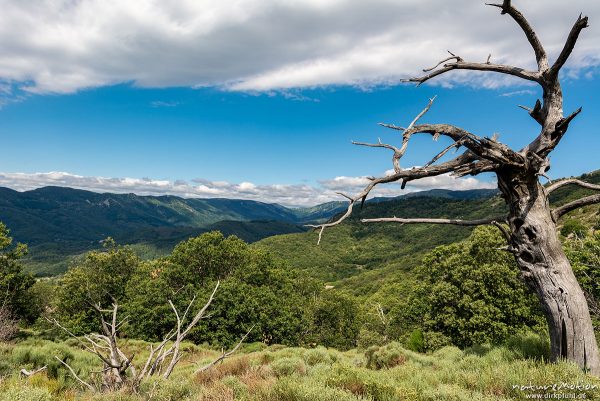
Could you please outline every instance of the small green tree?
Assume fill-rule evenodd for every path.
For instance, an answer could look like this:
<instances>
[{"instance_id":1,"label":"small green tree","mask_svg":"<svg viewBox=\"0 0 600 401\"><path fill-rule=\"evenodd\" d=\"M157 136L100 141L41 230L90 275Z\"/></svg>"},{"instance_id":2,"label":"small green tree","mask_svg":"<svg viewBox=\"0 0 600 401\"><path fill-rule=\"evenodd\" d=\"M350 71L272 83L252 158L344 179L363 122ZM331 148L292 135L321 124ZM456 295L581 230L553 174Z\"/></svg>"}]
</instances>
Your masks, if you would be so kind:
<instances>
[{"instance_id":1,"label":"small green tree","mask_svg":"<svg viewBox=\"0 0 600 401\"><path fill-rule=\"evenodd\" d=\"M437 333L449 338L454 344L463 347L477 344L502 342L515 332L528 327L534 327L544 323L533 295L528 293L519 278L519 271L511 254L500 248L505 247L505 241L494 227L478 227L468 239L460 243L438 247L424 258L423 262L418 270L422 281L418 292L426 304L426 312L424 318L425 339L429 338L426 331Z\"/></svg>"},{"instance_id":2,"label":"small green tree","mask_svg":"<svg viewBox=\"0 0 600 401\"><path fill-rule=\"evenodd\" d=\"M60 281L57 299L56 311L57 319L76 334L83 334L98 331L99 327L97 313L92 305L97 304L104 308L109 307L115 299L120 302L124 301L125 289L127 284L140 262L139 258L130 247L116 245L112 239L108 238L104 243L104 249L92 251L86 254L82 261L71 268L68 271Z\"/></svg>"},{"instance_id":3,"label":"small green tree","mask_svg":"<svg viewBox=\"0 0 600 401\"><path fill-rule=\"evenodd\" d=\"M304 340L306 343L320 345L337 348L343 350L349 349L355 347L359 333L360 327L357 317L358 313L358 306L354 298L351 298L334 290L323 290L320 295L316 297L307 312L306 319L306 336Z\"/></svg>"},{"instance_id":4,"label":"small green tree","mask_svg":"<svg viewBox=\"0 0 600 401\"><path fill-rule=\"evenodd\" d=\"M21 258L26 255L27 251L26 245L20 243L13 247L12 245L13 241L7 228L3 223L0 223L0 307L13 317L20 320L24 320L30 323L36 319L39 314L38 302L32 299L33 295L30 290L35 282L34 277L30 274L24 272L21 262Z\"/></svg>"}]
</instances>

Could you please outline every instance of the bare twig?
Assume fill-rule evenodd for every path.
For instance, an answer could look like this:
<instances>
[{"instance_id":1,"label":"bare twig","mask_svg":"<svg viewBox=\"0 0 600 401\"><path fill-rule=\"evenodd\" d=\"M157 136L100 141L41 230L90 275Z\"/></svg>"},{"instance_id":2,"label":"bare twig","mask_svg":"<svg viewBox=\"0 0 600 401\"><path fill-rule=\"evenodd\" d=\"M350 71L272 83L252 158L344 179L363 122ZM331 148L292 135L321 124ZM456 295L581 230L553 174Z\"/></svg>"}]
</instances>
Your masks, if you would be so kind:
<instances>
[{"instance_id":1,"label":"bare twig","mask_svg":"<svg viewBox=\"0 0 600 401\"><path fill-rule=\"evenodd\" d=\"M527 20L520 11L513 7L510 0L504 0L502 4L495 4L485 3L488 5L501 8L503 14L509 14L521 28L525 34L535 53L539 71L544 71L548 69L548 60L546 52L537 35Z\"/></svg>"},{"instance_id":2,"label":"bare twig","mask_svg":"<svg viewBox=\"0 0 600 401\"><path fill-rule=\"evenodd\" d=\"M227 352L223 352L218 358L206 365L201 367L194 372L194 374L200 373L209 369L213 366L234 354L245 340L252 330L253 330L254 326L252 326L248 331L240 340L234 348Z\"/></svg>"},{"instance_id":3,"label":"bare twig","mask_svg":"<svg viewBox=\"0 0 600 401\"><path fill-rule=\"evenodd\" d=\"M86 382L79 377L75 372L71 366L62 360L57 356L54 356L56 360L57 360L68 369L73 377L81 384L90 390L90 391L94 391L95 389L92 385Z\"/></svg>"},{"instance_id":4,"label":"bare twig","mask_svg":"<svg viewBox=\"0 0 600 401\"><path fill-rule=\"evenodd\" d=\"M20 370L20 374L25 377L30 377L47 369L47 365L44 365L44 366L37 369L31 370L33 371L28 371L28 370L24 368Z\"/></svg>"},{"instance_id":5,"label":"bare twig","mask_svg":"<svg viewBox=\"0 0 600 401\"><path fill-rule=\"evenodd\" d=\"M588 21L588 16L584 17L580 14L577 20L573 26L568 36L564 46L562 50L557 59L549 71L549 75L553 77L557 77L558 73L565 63L572 52L574 48L578 38L581 31L589 26L587 23Z\"/></svg>"}]
</instances>

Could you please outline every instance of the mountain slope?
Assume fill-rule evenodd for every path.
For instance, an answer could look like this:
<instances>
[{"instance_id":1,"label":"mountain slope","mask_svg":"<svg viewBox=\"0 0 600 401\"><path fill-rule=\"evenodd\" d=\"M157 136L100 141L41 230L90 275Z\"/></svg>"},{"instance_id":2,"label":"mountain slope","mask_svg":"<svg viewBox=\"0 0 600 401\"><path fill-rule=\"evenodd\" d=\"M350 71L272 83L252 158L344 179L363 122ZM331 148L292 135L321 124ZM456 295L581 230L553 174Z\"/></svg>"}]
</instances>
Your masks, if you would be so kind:
<instances>
[{"instance_id":1,"label":"mountain slope","mask_svg":"<svg viewBox=\"0 0 600 401\"><path fill-rule=\"evenodd\" d=\"M339 210L330 206L294 209L278 205L246 200L220 199L186 199L173 196L139 196L132 194L97 193L62 187L46 187L30 191L19 192L6 188L0 188L0 220L9 227L15 240L29 245L31 250L29 260L30 267L38 273L53 274L64 271L69 257L100 246L98 242L110 235L120 243L131 244L145 243L157 253L166 252L179 241L210 230L220 230L227 234L234 234L249 242L253 242L270 235L302 231L304 222L328 218Z\"/></svg>"},{"instance_id":2,"label":"mountain slope","mask_svg":"<svg viewBox=\"0 0 600 401\"><path fill-rule=\"evenodd\" d=\"M412 194L404 197L367 202L362 210L356 210L348 220L339 225L325 230L321 243L317 245L317 235L316 231L267 237L254 245L264 247L288 263L291 268L300 269L310 276L317 277L335 286L357 295L369 297L385 291L387 286L400 283L410 285L412 278L410 272L421 260L423 256L437 246L453 243L467 237L473 228L447 225L429 225L425 224L403 225L391 223L362 224L358 219L380 217L419 217L477 219L502 214L507 208L495 190L485 190L468 194L449 191L434 191ZM593 205L573 211L559 220L559 228L564 221L574 218L584 222L589 227L600 223L600 205ZM594 192L574 186L567 186L556 191L551 197L552 205L559 205ZM600 170L580 177L588 182L600 183Z\"/></svg>"}]
</instances>

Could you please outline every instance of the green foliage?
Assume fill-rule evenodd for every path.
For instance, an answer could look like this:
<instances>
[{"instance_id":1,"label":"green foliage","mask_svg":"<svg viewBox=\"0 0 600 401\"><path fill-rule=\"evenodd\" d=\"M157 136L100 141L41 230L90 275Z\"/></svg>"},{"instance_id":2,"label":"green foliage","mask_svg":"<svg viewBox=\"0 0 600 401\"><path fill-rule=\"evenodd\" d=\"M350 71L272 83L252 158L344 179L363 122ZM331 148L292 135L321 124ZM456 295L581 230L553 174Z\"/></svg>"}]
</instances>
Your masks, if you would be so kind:
<instances>
[{"instance_id":1,"label":"green foliage","mask_svg":"<svg viewBox=\"0 0 600 401\"><path fill-rule=\"evenodd\" d=\"M307 312L306 321L306 329L307 334L304 340L306 343L326 346L344 350L354 347L358 336L360 327L357 320L358 308L356 300L335 290L325 290L319 296L314 299Z\"/></svg>"},{"instance_id":2,"label":"green foliage","mask_svg":"<svg viewBox=\"0 0 600 401\"><path fill-rule=\"evenodd\" d=\"M269 343L297 344L300 340L304 310L311 294L321 288L317 283L285 269L263 250L255 249L233 236L225 238L220 232L207 233L179 244L170 257L142 263L135 273L126 290L127 298L124 308L131 317L127 332L130 336L151 340L159 340L174 326L175 318L166 301L171 300L182 312L195 295L197 300L190 313L197 309L207 299L215 284L216 279L222 280L209 311L210 319L203 320L190 335L190 339L197 342L206 342L221 346L229 346L237 342L251 326L255 326L247 340Z\"/></svg>"},{"instance_id":3,"label":"green foliage","mask_svg":"<svg viewBox=\"0 0 600 401\"><path fill-rule=\"evenodd\" d=\"M542 322L536 300L526 290L518 276L518 269L512 256L507 252L497 249L506 244L495 227L478 227L469 239L461 243L438 247L425 257L419 271L422 282L418 290L426 307L423 323L425 330L439 333L451 339L453 344L463 347L474 344L493 343L501 343L513 333L528 327L533 327Z\"/></svg>"},{"instance_id":4,"label":"green foliage","mask_svg":"<svg viewBox=\"0 0 600 401\"><path fill-rule=\"evenodd\" d=\"M426 348L425 347L425 338L422 330L416 329L411 332L406 344L407 349L417 352L424 352Z\"/></svg>"},{"instance_id":5,"label":"green foliage","mask_svg":"<svg viewBox=\"0 0 600 401\"><path fill-rule=\"evenodd\" d=\"M284 376L288 376L294 374L306 374L306 367L304 362L301 358L297 357L285 357L280 359L275 360L271 365L271 367L276 375L279 377Z\"/></svg>"},{"instance_id":6,"label":"green foliage","mask_svg":"<svg viewBox=\"0 0 600 401\"><path fill-rule=\"evenodd\" d=\"M573 219L568 219L563 225L560 232L563 236L567 237L572 235L578 238L583 238L588 230L586 226L579 220Z\"/></svg>"},{"instance_id":7,"label":"green foliage","mask_svg":"<svg viewBox=\"0 0 600 401\"><path fill-rule=\"evenodd\" d=\"M548 361L550 357L550 345L548 336L541 336L538 334L531 332L527 332L514 335L508 338L505 345L508 349L514 353L516 358L521 359L534 359L542 361Z\"/></svg>"},{"instance_id":8,"label":"green foliage","mask_svg":"<svg viewBox=\"0 0 600 401\"><path fill-rule=\"evenodd\" d=\"M23 400L32 401L54 401L55 399L52 395L47 389L35 387L30 387L20 386L15 385L7 388L4 392L0 393L0 401L25 401Z\"/></svg>"},{"instance_id":9,"label":"green foliage","mask_svg":"<svg viewBox=\"0 0 600 401\"><path fill-rule=\"evenodd\" d=\"M86 400L103 401L171 401L178 400L229 401L236 399L251 401L361 401L404 401L461 400L500 401L525 399L526 392L512 388L516 384L546 385L555 383L600 385L600 381L583 373L576 365L562 361L550 364L543 361L540 346L548 340L530 333L511 339L508 346L486 346L462 351L455 347L445 347L427 355L409 351L396 342L380 347L374 347L363 354L354 350L341 352L320 348L312 349L276 347L244 355L237 355L201 375L192 375L194 369L216 356L219 352L197 347L185 356L169 380L153 379L145 383L138 394L126 391L91 394L70 378L67 371L59 367L58 377L47 377L44 372L27 379L18 378L18 370L23 367L30 369L53 359L53 355L64 357L85 380L92 380L89 370L98 370L94 357L81 350L75 342L54 344L47 341L28 340L19 343L0 346L0 357L12 355L6 359L13 374L0 379L0 401L30 401ZM131 353L147 348L148 344L137 341L124 343L126 353ZM579 392L587 399L596 399L597 389ZM526 359L522 358L533 349L538 349Z\"/></svg>"},{"instance_id":10,"label":"green foliage","mask_svg":"<svg viewBox=\"0 0 600 401\"><path fill-rule=\"evenodd\" d=\"M16 247L11 247L12 243L12 239L9 231L5 225L0 222L0 306L7 308L10 314L17 319L23 319L30 323L36 319L40 312L38 304L31 291L35 281L32 275L24 272L21 262L22 257L27 253L27 247L22 244L17 244Z\"/></svg>"},{"instance_id":11,"label":"green foliage","mask_svg":"<svg viewBox=\"0 0 600 401\"><path fill-rule=\"evenodd\" d=\"M570 238L565 241L565 252L571 264L578 281L586 295L594 319L600 323L600 231L596 231L594 234L582 239L580 238Z\"/></svg>"},{"instance_id":12,"label":"green foliage","mask_svg":"<svg viewBox=\"0 0 600 401\"><path fill-rule=\"evenodd\" d=\"M452 345L452 339L444 334L439 332L433 331L428 331L424 333L424 339L423 348L427 351L432 351L440 349L444 347Z\"/></svg>"},{"instance_id":13,"label":"green foliage","mask_svg":"<svg viewBox=\"0 0 600 401\"><path fill-rule=\"evenodd\" d=\"M386 342L386 338L379 332L370 330L365 328L361 328L358 335L357 340L357 348L362 349L366 349L374 345L382 345Z\"/></svg>"},{"instance_id":14,"label":"green foliage","mask_svg":"<svg viewBox=\"0 0 600 401\"><path fill-rule=\"evenodd\" d=\"M217 279L223 279L233 272L236 268L247 265L251 256L246 243L234 236L226 237L220 232L214 231L182 242L175 247L168 260L186 270L178 272L177 279L181 281L170 285L184 285L190 282L197 285L202 285L206 280Z\"/></svg>"},{"instance_id":15,"label":"green foliage","mask_svg":"<svg viewBox=\"0 0 600 401\"><path fill-rule=\"evenodd\" d=\"M128 247L118 246L109 237L104 243L104 251L90 251L79 264L72 267L63 277L60 281L56 311L58 320L76 334L85 334L99 330L99 325L97 315L90 303L98 304L103 308L110 306L114 300L120 302L124 301L126 285L138 266L140 261L136 254Z\"/></svg>"}]
</instances>

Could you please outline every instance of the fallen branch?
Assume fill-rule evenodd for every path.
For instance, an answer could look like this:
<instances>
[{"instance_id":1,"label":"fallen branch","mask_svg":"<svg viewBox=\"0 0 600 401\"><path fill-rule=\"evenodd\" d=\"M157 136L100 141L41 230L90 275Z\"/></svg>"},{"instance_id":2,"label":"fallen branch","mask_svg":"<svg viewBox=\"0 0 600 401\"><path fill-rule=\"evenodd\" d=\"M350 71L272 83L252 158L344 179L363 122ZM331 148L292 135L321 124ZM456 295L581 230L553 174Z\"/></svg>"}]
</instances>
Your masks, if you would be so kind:
<instances>
[{"instance_id":1,"label":"fallen branch","mask_svg":"<svg viewBox=\"0 0 600 401\"><path fill-rule=\"evenodd\" d=\"M209 369L218 363L229 357L235 353L253 329L254 327L253 325L248 332L243 336L234 348L227 352L223 352L218 358L206 365L201 367L193 373L196 374L203 372Z\"/></svg>"}]
</instances>

